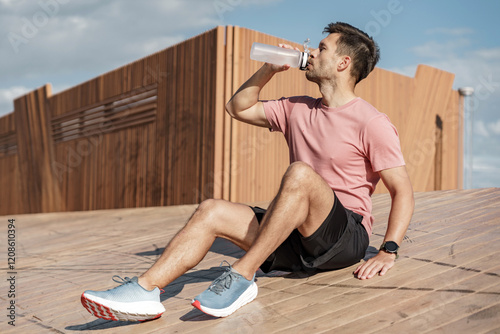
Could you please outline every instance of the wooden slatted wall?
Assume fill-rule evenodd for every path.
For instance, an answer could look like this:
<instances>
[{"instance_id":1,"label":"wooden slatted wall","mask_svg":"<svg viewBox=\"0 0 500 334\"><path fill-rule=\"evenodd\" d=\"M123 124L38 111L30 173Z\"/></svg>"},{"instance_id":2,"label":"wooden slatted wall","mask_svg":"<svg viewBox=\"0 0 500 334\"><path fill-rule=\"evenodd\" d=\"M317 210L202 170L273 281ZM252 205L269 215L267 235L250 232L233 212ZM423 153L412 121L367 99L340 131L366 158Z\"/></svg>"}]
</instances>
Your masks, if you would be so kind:
<instances>
[{"instance_id":1,"label":"wooden slatted wall","mask_svg":"<svg viewBox=\"0 0 500 334\"><path fill-rule=\"evenodd\" d=\"M56 143L57 156L55 160L70 169L62 172L61 186L68 201L68 210L78 210L166 205L196 203L206 191L208 174L213 172L214 103L217 29L208 32L111 72L54 97L51 103L54 110L53 126L61 142ZM91 135L81 139L66 141L61 135L65 117L69 114L79 117L79 130L87 130ZM96 124L85 125L86 117L95 120Z\"/></svg>"},{"instance_id":2,"label":"wooden slatted wall","mask_svg":"<svg viewBox=\"0 0 500 334\"><path fill-rule=\"evenodd\" d=\"M17 213L23 212L23 201L21 196L22 192L21 183L20 185L21 179L19 171L19 165L17 141L17 134L14 113L10 113L0 118L0 190L0 211L6 213L8 212Z\"/></svg>"},{"instance_id":3,"label":"wooden slatted wall","mask_svg":"<svg viewBox=\"0 0 500 334\"><path fill-rule=\"evenodd\" d=\"M233 94L262 64L248 58L253 41L275 45L287 41L244 28L228 26L217 28L54 95L49 84L15 100L13 113L0 118L0 187L10 190L0 192L0 214L141 207L198 203L207 198L222 198L240 202L269 201L276 193L282 176L289 163L287 147L282 135L234 121L225 113L224 106ZM377 68L356 90L359 95L389 116L399 130L404 155L416 191L461 188L461 161L459 99L458 93L452 90L453 75L427 66L420 66L414 79ZM320 96L317 86L307 81L301 71L293 69L274 77L261 93L262 100L297 95ZM381 185L376 192L385 191Z\"/></svg>"}]
</instances>

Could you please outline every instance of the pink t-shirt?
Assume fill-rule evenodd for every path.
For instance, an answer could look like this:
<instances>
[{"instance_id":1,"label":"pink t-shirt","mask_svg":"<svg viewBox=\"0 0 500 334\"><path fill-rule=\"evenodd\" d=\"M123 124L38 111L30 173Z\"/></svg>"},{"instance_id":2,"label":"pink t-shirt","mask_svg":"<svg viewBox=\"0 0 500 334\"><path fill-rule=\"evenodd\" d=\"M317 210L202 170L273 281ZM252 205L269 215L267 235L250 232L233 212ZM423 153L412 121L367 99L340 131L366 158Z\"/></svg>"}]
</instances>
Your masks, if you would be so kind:
<instances>
[{"instance_id":1,"label":"pink t-shirt","mask_svg":"<svg viewBox=\"0 0 500 334\"><path fill-rule=\"evenodd\" d=\"M274 131L283 132L289 147L290 163L301 161L310 165L330 186L345 207L363 216L363 223L369 235L371 235L373 223L371 196L380 178L378 171L405 165L396 128L391 123L387 115L379 112L371 105L359 97L338 108L330 108L322 104L322 100L304 96L299 96L271 101L263 101L266 116Z\"/></svg>"}]
</instances>

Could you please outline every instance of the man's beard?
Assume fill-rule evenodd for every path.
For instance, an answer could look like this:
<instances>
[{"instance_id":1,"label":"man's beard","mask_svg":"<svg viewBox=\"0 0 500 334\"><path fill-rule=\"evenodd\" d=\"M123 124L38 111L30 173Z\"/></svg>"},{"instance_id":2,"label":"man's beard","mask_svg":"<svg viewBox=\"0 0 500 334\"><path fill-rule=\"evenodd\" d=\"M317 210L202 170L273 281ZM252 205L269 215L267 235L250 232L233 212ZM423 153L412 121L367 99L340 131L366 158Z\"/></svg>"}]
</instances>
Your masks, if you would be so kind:
<instances>
[{"instance_id":1,"label":"man's beard","mask_svg":"<svg viewBox=\"0 0 500 334\"><path fill-rule=\"evenodd\" d=\"M319 82L319 78L317 74L316 74L314 70L307 70L305 74L307 80L313 82L317 83Z\"/></svg>"}]
</instances>

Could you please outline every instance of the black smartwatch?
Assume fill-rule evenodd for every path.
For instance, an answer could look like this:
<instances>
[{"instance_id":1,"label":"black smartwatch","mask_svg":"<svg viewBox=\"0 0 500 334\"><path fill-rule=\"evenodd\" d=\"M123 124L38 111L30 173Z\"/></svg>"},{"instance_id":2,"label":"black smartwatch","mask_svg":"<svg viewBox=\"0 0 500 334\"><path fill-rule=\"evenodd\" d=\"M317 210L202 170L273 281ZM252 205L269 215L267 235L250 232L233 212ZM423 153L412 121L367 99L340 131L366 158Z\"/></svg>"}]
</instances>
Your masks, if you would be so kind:
<instances>
[{"instance_id":1,"label":"black smartwatch","mask_svg":"<svg viewBox=\"0 0 500 334\"><path fill-rule=\"evenodd\" d=\"M382 250L388 253L394 254L396 255L396 259L398 258L398 254L399 246L396 242L392 241L386 241L381 245L380 250Z\"/></svg>"}]
</instances>

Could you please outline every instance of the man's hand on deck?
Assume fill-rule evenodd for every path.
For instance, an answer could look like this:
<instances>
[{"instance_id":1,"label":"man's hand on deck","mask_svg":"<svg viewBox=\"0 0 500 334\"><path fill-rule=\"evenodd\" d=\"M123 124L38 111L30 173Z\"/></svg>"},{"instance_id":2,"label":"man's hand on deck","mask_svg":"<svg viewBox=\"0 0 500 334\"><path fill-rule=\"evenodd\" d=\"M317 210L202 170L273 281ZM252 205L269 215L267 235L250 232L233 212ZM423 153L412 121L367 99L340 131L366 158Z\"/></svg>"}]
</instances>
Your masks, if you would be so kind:
<instances>
[{"instance_id":1,"label":"man's hand on deck","mask_svg":"<svg viewBox=\"0 0 500 334\"><path fill-rule=\"evenodd\" d=\"M388 270L394 266L396 255L388 253L384 251L380 251L377 255L365 262L361 265L354 271L354 275L361 280L373 278L377 273L382 277Z\"/></svg>"}]
</instances>

